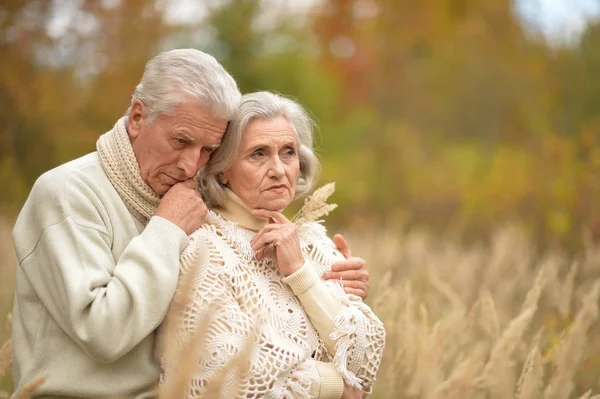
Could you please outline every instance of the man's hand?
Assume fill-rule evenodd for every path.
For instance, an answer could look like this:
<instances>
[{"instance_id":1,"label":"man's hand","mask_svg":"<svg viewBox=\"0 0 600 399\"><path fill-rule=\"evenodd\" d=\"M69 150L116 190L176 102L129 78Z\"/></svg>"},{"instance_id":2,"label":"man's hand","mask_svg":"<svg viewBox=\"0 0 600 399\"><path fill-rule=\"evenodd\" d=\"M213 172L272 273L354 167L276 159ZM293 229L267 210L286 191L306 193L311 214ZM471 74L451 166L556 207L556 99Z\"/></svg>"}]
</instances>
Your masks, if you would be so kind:
<instances>
[{"instance_id":1,"label":"man's hand","mask_svg":"<svg viewBox=\"0 0 600 399\"><path fill-rule=\"evenodd\" d=\"M349 386L345 384L344 383L344 388L343 393L340 399L362 399L363 397L363 391L360 389Z\"/></svg>"},{"instance_id":2,"label":"man's hand","mask_svg":"<svg viewBox=\"0 0 600 399\"><path fill-rule=\"evenodd\" d=\"M369 288L369 274L366 268L366 263L364 259L352 256L346 240L341 235L337 234L333 238L334 243L346 259L343 261L338 261L332 265L331 271L325 272L323 276L324 279L335 281L341 281L344 287L345 293L357 295L364 300L367 297Z\"/></svg>"},{"instance_id":3,"label":"man's hand","mask_svg":"<svg viewBox=\"0 0 600 399\"><path fill-rule=\"evenodd\" d=\"M156 211L155 215L168 220L178 226L188 235L197 229L204 223L207 213L207 208L197 190L197 183L194 179L190 179L183 182L177 183L170 188L163 197Z\"/></svg>"}]
</instances>

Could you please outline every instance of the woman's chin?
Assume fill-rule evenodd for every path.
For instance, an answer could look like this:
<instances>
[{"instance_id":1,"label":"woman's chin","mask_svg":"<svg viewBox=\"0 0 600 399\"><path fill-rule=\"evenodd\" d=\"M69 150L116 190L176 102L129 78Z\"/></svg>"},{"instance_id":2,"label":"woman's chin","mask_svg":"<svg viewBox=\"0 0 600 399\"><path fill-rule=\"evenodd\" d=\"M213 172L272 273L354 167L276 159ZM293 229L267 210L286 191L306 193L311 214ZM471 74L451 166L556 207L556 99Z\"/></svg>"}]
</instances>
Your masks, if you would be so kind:
<instances>
[{"instance_id":1,"label":"woman's chin","mask_svg":"<svg viewBox=\"0 0 600 399\"><path fill-rule=\"evenodd\" d=\"M270 201L269 203L265 203L262 209L279 212L283 211L289 204L289 202L285 201Z\"/></svg>"}]
</instances>

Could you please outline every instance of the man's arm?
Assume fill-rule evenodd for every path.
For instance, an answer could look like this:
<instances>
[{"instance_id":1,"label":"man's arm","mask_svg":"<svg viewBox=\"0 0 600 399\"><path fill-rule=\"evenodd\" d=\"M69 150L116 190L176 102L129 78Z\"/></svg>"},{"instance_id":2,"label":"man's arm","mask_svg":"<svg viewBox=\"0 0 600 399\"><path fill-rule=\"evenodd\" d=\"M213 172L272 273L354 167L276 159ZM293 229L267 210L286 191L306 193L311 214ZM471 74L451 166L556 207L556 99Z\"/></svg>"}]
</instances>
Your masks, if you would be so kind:
<instances>
[{"instance_id":1,"label":"man's arm","mask_svg":"<svg viewBox=\"0 0 600 399\"><path fill-rule=\"evenodd\" d=\"M333 240L337 248L343 254L345 260L337 262L332 265L331 270L323 274L323 279L341 282L343 284L345 292L349 294L359 295L364 301L367 297L369 289L369 274L366 268L366 261L362 258L351 256L351 252L347 242L339 233L333 236Z\"/></svg>"},{"instance_id":2,"label":"man's arm","mask_svg":"<svg viewBox=\"0 0 600 399\"><path fill-rule=\"evenodd\" d=\"M91 357L100 362L112 362L126 354L153 331L162 321L175 290L179 269L179 254L188 241L186 232L164 217L154 216L140 235L133 238L126 246L116 263L112 253L112 229L119 229L126 220L110 220L100 200L85 181L73 177L61 188L42 183L32 194L34 206L30 210L28 218L30 225L21 226L21 230L36 226L43 226L31 251L19 253L19 264L41 302L62 329Z\"/></svg>"}]
</instances>

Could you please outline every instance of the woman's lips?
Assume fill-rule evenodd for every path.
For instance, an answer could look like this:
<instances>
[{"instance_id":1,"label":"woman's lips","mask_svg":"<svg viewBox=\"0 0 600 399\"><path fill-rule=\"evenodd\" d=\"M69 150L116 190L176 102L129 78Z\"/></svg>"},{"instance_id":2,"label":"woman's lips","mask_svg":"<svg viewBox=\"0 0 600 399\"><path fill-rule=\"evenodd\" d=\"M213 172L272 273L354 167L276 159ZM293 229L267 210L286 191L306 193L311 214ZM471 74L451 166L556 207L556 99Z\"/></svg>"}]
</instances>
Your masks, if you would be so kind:
<instances>
[{"instance_id":1,"label":"woman's lips","mask_svg":"<svg viewBox=\"0 0 600 399\"><path fill-rule=\"evenodd\" d=\"M281 194L282 193L284 193L287 189L288 188L284 185L276 185L278 186L273 186L269 188L270 191Z\"/></svg>"}]
</instances>

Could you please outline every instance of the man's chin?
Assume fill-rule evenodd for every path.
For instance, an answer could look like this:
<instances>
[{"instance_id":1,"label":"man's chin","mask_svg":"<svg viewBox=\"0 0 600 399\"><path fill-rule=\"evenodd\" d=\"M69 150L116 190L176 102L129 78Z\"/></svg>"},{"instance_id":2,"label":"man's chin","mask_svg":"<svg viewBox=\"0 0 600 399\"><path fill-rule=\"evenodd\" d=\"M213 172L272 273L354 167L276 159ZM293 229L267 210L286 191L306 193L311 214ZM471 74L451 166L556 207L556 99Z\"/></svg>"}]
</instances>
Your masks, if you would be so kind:
<instances>
[{"instance_id":1,"label":"man's chin","mask_svg":"<svg viewBox=\"0 0 600 399\"><path fill-rule=\"evenodd\" d=\"M172 186L173 185L169 185L160 183L159 184L149 185L152 190L159 196L161 197L165 195Z\"/></svg>"}]
</instances>

